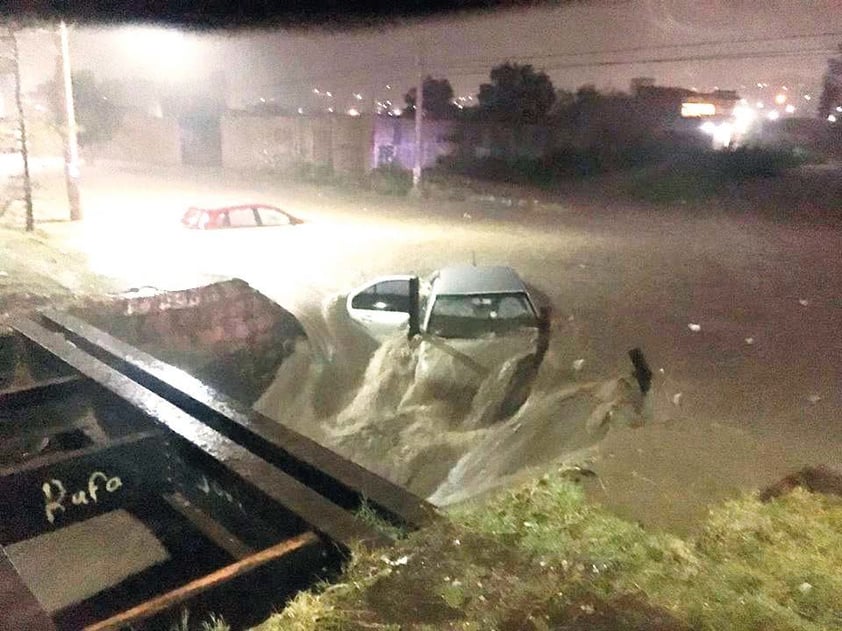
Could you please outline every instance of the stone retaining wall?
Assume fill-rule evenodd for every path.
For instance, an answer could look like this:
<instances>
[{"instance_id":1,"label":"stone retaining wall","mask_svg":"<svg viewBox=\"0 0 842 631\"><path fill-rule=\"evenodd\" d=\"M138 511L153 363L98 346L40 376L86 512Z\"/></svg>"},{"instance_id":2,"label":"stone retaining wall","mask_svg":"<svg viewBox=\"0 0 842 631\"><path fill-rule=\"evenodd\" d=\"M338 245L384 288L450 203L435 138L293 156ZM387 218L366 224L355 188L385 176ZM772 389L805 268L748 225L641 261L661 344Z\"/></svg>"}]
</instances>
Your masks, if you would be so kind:
<instances>
[{"instance_id":1,"label":"stone retaining wall","mask_svg":"<svg viewBox=\"0 0 842 631\"><path fill-rule=\"evenodd\" d=\"M280 363L294 351L295 339L306 335L294 315L239 280L231 280L202 287L150 295L129 295L110 300L71 307L69 311L93 325L136 347L183 369L225 393L251 402L257 398L273 377ZM8 336L0 339L0 388L21 382L21 374L40 372L18 339Z\"/></svg>"}]
</instances>

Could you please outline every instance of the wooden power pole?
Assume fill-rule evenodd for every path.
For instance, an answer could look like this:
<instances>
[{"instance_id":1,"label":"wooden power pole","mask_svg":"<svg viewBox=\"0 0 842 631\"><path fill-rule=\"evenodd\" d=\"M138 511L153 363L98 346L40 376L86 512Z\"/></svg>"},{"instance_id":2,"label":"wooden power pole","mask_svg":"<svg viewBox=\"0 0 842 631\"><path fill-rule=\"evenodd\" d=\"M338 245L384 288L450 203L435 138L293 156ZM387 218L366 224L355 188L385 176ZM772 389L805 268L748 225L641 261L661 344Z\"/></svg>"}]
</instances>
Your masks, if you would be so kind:
<instances>
[{"instance_id":1,"label":"wooden power pole","mask_svg":"<svg viewBox=\"0 0 842 631\"><path fill-rule=\"evenodd\" d=\"M424 112L423 95L424 73L424 50L423 43L419 38L417 59L418 83L416 90L415 107L415 157L413 171L413 194L421 196L422 186L423 148L423 120Z\"/></svg>"},{"instance_id":2,"label":"wooden power pole","mask_svg":"<svg viewBox=\"0 0 842 631\"><path fill-rule=\"evenodd\" d=\"M78 184L79 176L79 164L78 131L75 114L69 47L68 29L63 19L59 25L61 61L61 72L63 87L63 99L65 111L65 174L67 192L71 221L80 220L82 216L80 197Z\"/></svg>"}]
</instances>

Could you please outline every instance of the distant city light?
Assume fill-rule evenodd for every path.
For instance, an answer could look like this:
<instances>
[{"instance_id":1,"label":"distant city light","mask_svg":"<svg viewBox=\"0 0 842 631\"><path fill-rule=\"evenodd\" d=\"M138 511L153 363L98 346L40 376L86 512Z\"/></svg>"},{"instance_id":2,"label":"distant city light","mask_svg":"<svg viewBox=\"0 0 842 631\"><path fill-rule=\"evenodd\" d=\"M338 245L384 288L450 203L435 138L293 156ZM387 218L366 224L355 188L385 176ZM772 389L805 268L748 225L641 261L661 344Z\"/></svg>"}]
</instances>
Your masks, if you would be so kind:
<instances>
[{"instance_id":1,"label":"distant city light","mask_svg":"<svg viewBox=\"0 0 842 631\"><path fill-rule=\"evenodd\" d=\"M746 105L739 105L733 109L733 114L736 132L740 134L746 133L751 125L757 117L755 110Z\"/></svg>"},{"instance_id":2,"label":"distant city light","mask_svg":"<svg viewBox=\"0 0 842 631\"><path fill-rule=\"evenodd\" d=\"M731 143L733 135L733 130L732 125L726 122L723 122L718 126L713 135L713 140L716 145L723 147L728 147Z\"/></svg>"},{"instance_id":3,"label":"distant city light","mask_svg":"<svg viewBox=\"0 0 842 631\"><path fill-rule=\"evenodd\" d=\"M717 124L711 121L707 121L700 125L699 129L704 133L711 136L714 146L718 148L727 147L731 144L733 136L733 127L729 122L724 122Z\"/></svg>"},{"instance_id":4,"label":"distant city light","mask_svg":"<svg viewBox=\"0 0 842 631\"><path fill-rule=\"evenodd\" d=\"M827 116L827 120L832 123L836 123L837 121L837 117L833 114L831 114Z\"/></svg>"},{"instance_id":5,"label":"distant city light","mask_svg":"<svg viewBox=\"0 0 842 631\"><path fill-rule=\"evenodd\" d=\"M716 114L716 106L712 103L685 102L681 104L681 116L685 118L708 116L712 116Z\"/></svg>"},{"instance_id":6,"label":"distant city light","mask_svg":"<svg viewBox=\"0 0 842 631\"><path fill-rule=\"evenodd\" d=\"M778 111L773 110L773 111L768 112L767 117L770 121L774 121L779 119L780 115Z\"/></svg>"},{"instance_id":7,"label":"distant city light","mask_svg":"<svg viewBox=\"0 0 842 631\"><path fill-rule=\"evenodd\" d=\"M787 100L787 96L784 94L780 93L776 95L774 100L777 105L783 105Z\"/></svg>"},{"instance_id":8,"label":"distant city light","mask_svg":"<svg viewBox=\"0 0 842 631\"><path fill-rule=\"evenodd\" d=\"M360 111L355 108L350 108L347 112L348 116L356 117L360 116Z\"/></svg>"},{"instance_id":9,"label":"distant city light","mask_svg":"<svg viewBox=\"0 0 842 631\"><path fill-rule=\"evenodd\" d=\"M787 104L785 108L786 113L791 114L793 114L796 110L795 106L791 104Z\"/></svg>"}]
</instances>

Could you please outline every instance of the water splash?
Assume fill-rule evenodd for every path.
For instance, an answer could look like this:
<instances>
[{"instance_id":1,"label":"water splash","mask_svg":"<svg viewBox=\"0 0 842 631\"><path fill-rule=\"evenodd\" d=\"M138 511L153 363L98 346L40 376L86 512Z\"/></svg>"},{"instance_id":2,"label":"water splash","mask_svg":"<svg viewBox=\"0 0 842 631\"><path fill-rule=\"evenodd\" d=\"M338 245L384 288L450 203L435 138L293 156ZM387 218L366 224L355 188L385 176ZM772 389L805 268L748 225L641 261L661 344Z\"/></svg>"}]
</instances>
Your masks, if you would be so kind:
<instances>
[{"instance_id":1,"label":"water splash","mask_svg":"<svg viewBox=\"0 0 842 631\"><path fill-rule=\"evenodd\" d=\"M254 407L266 414L316 439L350 459L441 505L462 500L500 485L526 472L577 454L596 445L613 426L640 423L643 401L629 369L627 375L606 379L587 371L591 361L575 366L575 360L586 354L580 339L557 330L544 356L537 349L537 335L531 330L473 340L445 340L425 336L411 341L397 333L364 358L365 348L357 339L361 335L334 300L324 310L337 350L330 362L317 355L305 340L279 371L276 380Z\"/></svg>"}]
</instances>

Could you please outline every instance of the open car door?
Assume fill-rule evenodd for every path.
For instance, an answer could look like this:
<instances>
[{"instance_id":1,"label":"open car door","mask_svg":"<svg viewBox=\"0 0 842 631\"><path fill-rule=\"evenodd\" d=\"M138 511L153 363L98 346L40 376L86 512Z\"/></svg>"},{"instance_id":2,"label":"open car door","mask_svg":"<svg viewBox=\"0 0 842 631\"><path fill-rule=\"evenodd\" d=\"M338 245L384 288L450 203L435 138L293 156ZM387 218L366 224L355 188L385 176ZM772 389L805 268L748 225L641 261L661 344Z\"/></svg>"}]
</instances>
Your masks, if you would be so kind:
<instances>
[{"instance_id":1,"label":"open car door","mask_svg":"<svg viewBox=\"0 0 842 631\"><path fill-rule=\"evenodd\" d=\"M410 280L415 277L408 275L395 275L377 278L349 294L346 305L349 317L360 325L375 339L380 342L400 331L408 328L410 303Z\"/></svg>"}]
</instances>

